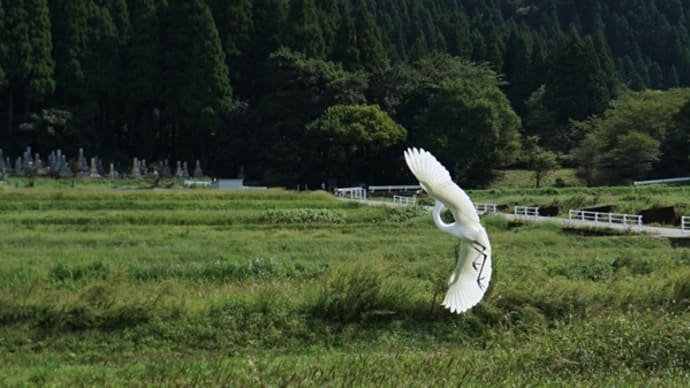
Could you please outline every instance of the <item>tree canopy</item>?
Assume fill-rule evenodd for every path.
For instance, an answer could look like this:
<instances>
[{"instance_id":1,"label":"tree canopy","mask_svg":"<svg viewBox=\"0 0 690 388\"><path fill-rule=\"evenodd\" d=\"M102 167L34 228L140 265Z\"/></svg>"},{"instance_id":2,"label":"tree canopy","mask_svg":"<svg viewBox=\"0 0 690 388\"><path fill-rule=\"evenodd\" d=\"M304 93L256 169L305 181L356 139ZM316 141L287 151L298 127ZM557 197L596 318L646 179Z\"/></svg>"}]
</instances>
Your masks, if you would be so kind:
<instances>
[{"instance_id":1,"label":"tree canopy","mask_svg":"<svg viewBox=\"0 0 690 388\"><path fill-rule=\"evenodd\" d=\"M673 89L664 92L655 91L630 92L618 99L601 115L580 124L587 134L580 146L573 151L582 176L591 184L618 183L647 177L653 171L666 177L671 177L675 174L684 173L677 168L677 161L686 162L690 152L690 148L682 148L682 142L687 140L687 125L684 119L690 95L690 89Z\"/></svg>"},{"instance_id":2,"label":"tree canopy","mask_svg":"<svg viewBox=\"0 0 690 388\"><path fill-rule=\"evenodd\" d=\"M14 155L30 144L45 155L47 143L74 156L79 147L124 165L133 156L150 159L200 159L206 170L220 176L234 175L241 165L250 177L273 185L324 179L309 164L314 161L313 144L306 138L307 126L324 115L328 108L336 105L375 106L408 131L408 137L365 157L379 175L396 182L411 178L399 165L399 153L408 143L427 147L443 155L461 177L476 186L491 180L491 170L515 161L520 135L540 136L539 147L563 153L581 153L583 143L598 140L604 165L620 140L638 139L644 133L659 142L658 160L650 156L650 174L683 174L687 169L680 141L685 138L680 107L685 101L671 103L661 91L690 87L690 6L680 1L653 0L632 2L543 0L535 1L467 0L254 0L223 1L219 0L35 0L0 2L0 147ZM628 136L614 121L635 110L639 92L675 123L659 129L659 122L626 120L638 134ZM50 139L39 139L41 131L29 130L43 112L63 112L71 118Z\"/></svg>"}]
</instances>

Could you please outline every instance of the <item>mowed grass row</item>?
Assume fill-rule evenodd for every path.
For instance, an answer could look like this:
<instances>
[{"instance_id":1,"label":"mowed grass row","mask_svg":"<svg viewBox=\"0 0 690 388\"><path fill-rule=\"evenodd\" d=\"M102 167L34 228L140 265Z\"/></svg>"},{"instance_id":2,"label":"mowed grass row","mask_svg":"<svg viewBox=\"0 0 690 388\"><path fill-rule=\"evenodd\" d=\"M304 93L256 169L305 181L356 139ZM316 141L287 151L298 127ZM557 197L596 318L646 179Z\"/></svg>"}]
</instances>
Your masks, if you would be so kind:
<instances>
[{"instance_id":1,"label":"mowed grass row","mask_svg":"<svg viewBox=\"0 0 690 388\"><path fill-rule=\"evenodd\" d=\"M452 315L438 306L454 263L456 240L437 231L426 211L357 206L322 194L277 191L239 194L208 191L139 193L102 190L5 190L0 190L0 323L0 383L54 385L138 383L160 385L204 384L273 385L374 385L389 384L438 385L446 383L533 384L680 384L690 376L690 250L681 243L638 235L581 236L548 224L512 224L498 217L484 217L493 244L495 276L486 299L468 314ZM136 203L129 208L120 205L123 200ZM185 207L190 200L198 203L198 208ZM46 210L35 210L39 201Z\"/></svg>"}]
</instances>

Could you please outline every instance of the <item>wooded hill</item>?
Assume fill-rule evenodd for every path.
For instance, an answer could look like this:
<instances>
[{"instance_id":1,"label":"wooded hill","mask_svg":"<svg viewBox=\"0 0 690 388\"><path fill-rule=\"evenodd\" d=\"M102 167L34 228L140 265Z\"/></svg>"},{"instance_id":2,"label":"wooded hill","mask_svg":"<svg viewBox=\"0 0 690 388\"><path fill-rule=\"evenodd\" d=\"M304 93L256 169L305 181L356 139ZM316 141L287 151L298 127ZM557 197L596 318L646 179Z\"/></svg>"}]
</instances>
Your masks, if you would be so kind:
<instances>
[{"instance_id":1,"label":"wooded hill","mask_svg":"<svg viewBox=\"0 0 690 388\"><path fill-rule=\"evenodd\" d=\"M559 160L578 166L589 183L619 182L651 175L688 173L688 123L687 93L681 90L668 95L660 129L622 130L600 142L609 107L620 115L625 103L611 104L614 99L657 101L647 90L690 86L690 2L678 0L611 1L523 0L234 0L38 0L0 3L0 120L0 148L15 156L28 144L41 153L60 147L74 157L78 147L125 166L130 158L201 160L206 170L220 176L234 176L242 168L250 179L268 184L319 183L330 177L345 181L396 181L409 179L401 161L401 150L410 143L436 152L470 187L489 182L492 169L530 159L519 152L523 143L532 155L546 149L572 157ZM616 165L630 166L626 156L644 151L640 168L618 175ZM584 141L595 142L599 147L579 147Z\"/></svg>"}]
</instances>

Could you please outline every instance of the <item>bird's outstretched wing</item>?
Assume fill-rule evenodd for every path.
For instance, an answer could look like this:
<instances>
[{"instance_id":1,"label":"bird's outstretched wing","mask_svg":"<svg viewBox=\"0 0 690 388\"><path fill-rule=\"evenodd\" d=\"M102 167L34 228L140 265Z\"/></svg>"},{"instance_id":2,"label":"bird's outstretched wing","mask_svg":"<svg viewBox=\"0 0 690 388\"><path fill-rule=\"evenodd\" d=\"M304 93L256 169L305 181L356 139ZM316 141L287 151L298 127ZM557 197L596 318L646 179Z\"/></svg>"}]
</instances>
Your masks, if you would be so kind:
<instances>
[{"instance_id":1,"label":"bird's outstretched wing","mask_svg":"<svg viewBox=\"0 0 690 388\"><path fill-rule=\"evenodd\" d=\"M447 169L430 153L424 149L408 148L404 153L405 159L408 166L411 171L418 180L423 189L432 196L442 202L452 213L456 221L466 225L479 224L479 216L474 206L469 197L458 185L453 182Z\"/></svg>"},{"instance_id":2,"label":"bird's outstretched wing","mask_svg":"<svg viewBox=\"0 0 690 388\"><path fill-rule=\"evenodd\" d=\"M485 249L471 242L461 240L456 267L449 281L449 288L442 303L443 306L447 308L453 313L461 313L467 311L478 303L483 297L490 284L492 272L491 249L486 232L483 232L482 236L477 240Z\"/></svg>"}]
</instances>

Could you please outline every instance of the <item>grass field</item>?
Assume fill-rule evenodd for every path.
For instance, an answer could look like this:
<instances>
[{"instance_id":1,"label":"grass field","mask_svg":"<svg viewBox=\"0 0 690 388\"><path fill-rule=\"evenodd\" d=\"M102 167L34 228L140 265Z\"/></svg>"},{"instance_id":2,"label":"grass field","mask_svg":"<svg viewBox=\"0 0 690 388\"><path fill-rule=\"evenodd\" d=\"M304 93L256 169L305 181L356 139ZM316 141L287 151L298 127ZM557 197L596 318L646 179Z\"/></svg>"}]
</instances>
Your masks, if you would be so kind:
<instances>
[{"instance_id":1,"label":"grass field","mask_svg":"<svg viewBox=\"0 0 690 388\"><path fill-rule=\"evenodd\" d=\"M424 210L369 207L335 200L325 193L294 193L279 190L228 192L206 190L124 191L96 188L51 187L23 189L0 187L0 385L58 386L91 385L222 385L391 386L478 385L642 385L681 386L690 379L690 249L683 243L637 235L586 236L569 233L552 224L511 224L499 217L484 217L494 250L494 278L486 299L468 314L452 315L438 306L454 263L455 240L437 230ZM574 196L606 198L623 204L630 195L648 196L651 200L683 202L681 189L671 188L666 193L633 192L615 188L605 192L478 191L472 197L509 202L532 198L536 201L572 201Z\"/></svg>"}]
</instances>

